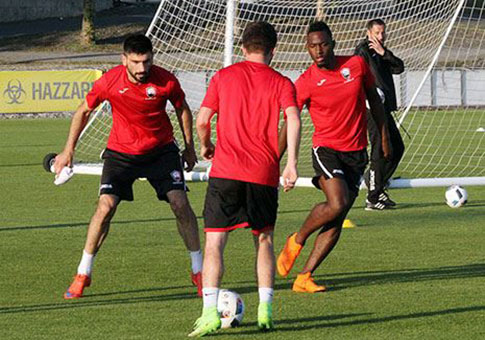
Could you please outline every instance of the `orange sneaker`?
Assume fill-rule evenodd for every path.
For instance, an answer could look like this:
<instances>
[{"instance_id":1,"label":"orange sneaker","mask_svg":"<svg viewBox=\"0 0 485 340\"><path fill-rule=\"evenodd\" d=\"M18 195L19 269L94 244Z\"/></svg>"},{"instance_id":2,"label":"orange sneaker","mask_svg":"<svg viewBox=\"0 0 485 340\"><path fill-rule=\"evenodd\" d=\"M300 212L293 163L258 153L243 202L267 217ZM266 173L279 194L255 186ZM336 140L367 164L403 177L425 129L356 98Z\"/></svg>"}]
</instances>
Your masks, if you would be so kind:
<instances>
[{"instance_id":1,"label":"orange sneaker","mask_svg":"<svg viewBox=\"0 0 485 340\"><path fill-rule=\"evenodd\" d=\"M82 297L83 291L85 287L89 287L91 283L91 278L87 275L81 274L77 274L74 279L74 280L64 295L64 299L76 299Z\"/></svg>"},{"instance_id":2,"label":"orange sneaker","mask_svg":"<svg viewBox=\"0 0 485 340\"><path fill-rule=\"evenodd\" d=\"M197 272L199 273L191 273L191 276L192 284L197 287L197 292L198 296L202 297L202 279L201 272Z\"/></svg>"},{"instance_id":3,"label":"orange sneaker","mask_svg":"<svg viewBox=\"0 0 485 340\"><path fill-rule=\"evenodd\" d=\"M303 246L295 242L297 233L296 232L289 236L287 240L283 249L279 255L277 261L277 269L280 276L286 277L291 270L294 264L296 259L299 255Z\"/></svg>"},{"instance_id":4,"label":"orange sneaker","mask_svg":"<svg viewBox=\"0 0 485 340\"><path fill-rule=\"evenodd\" d=\"M316 284L311 276L311 272L309 272L302 274L298 274L296 279L294 282L292 290L296 292L303 292L312 293L323 292L327 290L328 289L324 286L320 286Z\"/></svg>"}]
</instances>

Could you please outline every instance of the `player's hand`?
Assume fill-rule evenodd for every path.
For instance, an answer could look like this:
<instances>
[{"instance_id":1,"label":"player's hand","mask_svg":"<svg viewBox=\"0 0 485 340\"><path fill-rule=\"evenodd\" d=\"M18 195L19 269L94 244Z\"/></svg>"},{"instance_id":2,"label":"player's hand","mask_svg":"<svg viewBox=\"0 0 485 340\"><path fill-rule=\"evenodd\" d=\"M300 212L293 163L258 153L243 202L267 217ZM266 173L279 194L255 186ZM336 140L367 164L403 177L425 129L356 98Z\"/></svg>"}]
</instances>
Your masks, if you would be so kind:
<instances>
[{"instance_id":1,"label":"player's hand","mask_svg":"<svg viewBox=\"0 0 485 340\"><path fill-rule=\"evenodd\" d=\"M382 56L384 55L385 51L384 47L382 45L377 38L373 37L370 37L369 40L369 48L372 49L378 54Z\"/></svg>"},{"instance_id":2,"label":"player's hand","mask_svg":"<svg viewBox=\"0 0 485 340\"><path fill-rule=\"evenodd\" d=\"M390 144L387 141L382 143L382 150L384 159L388 160L386 161L391 161L392 159L392 148Z\"/></svg>"},{"instance_id":3,"label":"player's hand","mask_svg":"<svg viewBox=\"0 0 485 340\"><path fill-rule=\"evenodd\" d=\"M69 152L63 151L55 157L54 165L54 168L56 175L59 175L62 169L67 166L67 167L71 167L72 165L73 154Z\"/></svg>"},{"instance_id":4,"label":"player's hand","mask_svg":"<svg viewBox=\"0 0 485 340\"><path fill-rule=\"evenodd\" d=\"M182 153L182 157L185 165L184 170L188 172L192 171L192 170L197 162L197 158L194 147L193 146L189 146L185 148L185 149Z\"/></svg>"},{"instance_id":5,"label":"player's hand","mask_svg":"<svg viewBox=\"0 0 485 340\"><path fill-rule=\"evenodd\" d=\"M284 170L282 175L283 179L284 192L287 192L294 188L298 177L298 174L296 166L288 164L287 164Z\"/></svg>"},{"instance_id":6,"label":"player's hand","mask_svg":"<svg viewBox=\"0 0 485 340\"><path fill-rule=\"evenodd\" d=\"M203 159L208 161L213 159L212 158L214 157L215 147L213 144L214 143L209 142L209 144L205 146L202 145L201 148L200 154L203 158Z\"/></svg>"}]
</instances>

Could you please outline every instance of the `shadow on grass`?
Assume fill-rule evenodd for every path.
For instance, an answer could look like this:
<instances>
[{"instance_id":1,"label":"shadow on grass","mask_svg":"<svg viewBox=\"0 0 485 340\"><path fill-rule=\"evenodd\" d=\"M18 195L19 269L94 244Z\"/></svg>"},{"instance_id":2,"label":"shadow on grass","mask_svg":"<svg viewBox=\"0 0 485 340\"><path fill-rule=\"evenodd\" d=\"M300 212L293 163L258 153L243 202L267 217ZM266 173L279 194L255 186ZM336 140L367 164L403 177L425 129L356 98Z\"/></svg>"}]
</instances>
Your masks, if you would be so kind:
<instances>
[{"instance_id":1,"label":"shadow on grass","mask_svg":"<svg viewBox=\"0 0 485 340\"><path fill-rule=\"evenodd\" d=\"M424 281L443 280L463 278L485 277L485 264L471 264L460 266L450 266L434 268L418 269L407 269L392 271L369 271L345 273L339 273L327 275L318 275L314 277L328 283L330 290L350 289L354 287L398 283Z\"/></svg>"},{"instance_id":2,"label":"shadow on grass","mask_svg":"<svg viewBox=\"0 0 485 340\"><path fill-rule=\"evenodd\" d=\"M459 279L466 278L485 277L485 264L471 264L460 266L450 266L433 268L417 269L409 269L386 271L368 271L341 273L334 273L322 275L314 275L314 278L320 283L324 283L330 292L345 289L349 289L357 287L399 283L440 280ZM255 280L248 280L246 281L224 282L225 286L242 294L247 293L253 293L257 291L255 284ZM293 284L294 276L287 279L277 278L274 286L275 290L291 290Z\"/></svg>"},{"instance_id":3,"label":"shadow on grass","mask_svg":"<svg viewBox=\"0 0 485 340\"><path fill-rule=\"evenodd\" d=\"M8 227L0 228L0 232L11 231L29 230L44 229L69 228L83 227L87 227L90 221L85 221L87 222L70 223L50 224L46 225L26 226L20 226ZM166 218L142 219L135 220L117 221L112 221L111 224L112 225L136 223L147 223L156 222L171 221L175 221L175 217L168 217ZM203 217L197 217L199 219Z\"/></svg>"},{"instance_id":4,"label":"shadow on grass","mask_svg":"<svg viewBox=\"0 0 485 340\"><path fill-rule=\"evenodd\" d=\"M367 315L369 313L362 313L335 315L308 318L292 319L279 319L275 320L275 333L292 331L301 331L313 329L342 327L360 325L377 324L395 321L419 319L424 318L446 315L454 315L462 313L477 312L485 311L485 306L480 305L478 306L471 306L432 311L420 312L407 314L386 316L386 317L365 318L354 320L334 321L346 318L354 318ZM221 332L213 335L215 336L239 336L243 334L262 334L256 328L256 323L250 323L248 324L242 324L244 328L252 326L253 329L230 334Z\"/></svg>"},{"instance_id":5,"label":"shadow on grass","mask_svg":"<svg viewBox=\"0 0 485 340\"><path fill-rule=\"evenodd\" d=\"M144 293L154 291L158 291L183 288L183 286L171 287L145 289L120 292L106 293L86 295L81 299L68 301L63 300L63 302L55 303L42 304L7 307L0 307L0 314L40 312L55 310L61 310L88 307L93 307L129 304L159 302L190 299L200 299L197 295L195 291L192 293L184 293L161 295L157 295L137 297L129 297L110 299L100 299L92 300L92 298L106 296L123 294Z\"/></svg>"}]
</instances>

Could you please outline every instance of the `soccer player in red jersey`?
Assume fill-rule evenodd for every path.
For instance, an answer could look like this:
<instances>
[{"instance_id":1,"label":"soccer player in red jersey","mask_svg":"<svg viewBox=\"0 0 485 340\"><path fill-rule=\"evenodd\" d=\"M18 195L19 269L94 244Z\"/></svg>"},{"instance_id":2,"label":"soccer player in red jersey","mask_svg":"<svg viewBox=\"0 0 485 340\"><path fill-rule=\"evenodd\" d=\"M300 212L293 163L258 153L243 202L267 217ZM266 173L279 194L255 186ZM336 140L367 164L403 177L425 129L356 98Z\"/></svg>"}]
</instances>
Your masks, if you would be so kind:
<instances>
[{"instance_id":1,"label":"soccer player in red jersey","mask_svg":"<svg viewBox=\"0 0 485 340\"><path fill-rule=\"evenodd\" d=\"M75 147L81 132L86 125L91 112L105 99L111 103L113 122L106 148L102 156L104 162L100 185L98 205L89 225L83 253L74 281L63 296L67 299L78 298L82 296L84 288L90 286L93 261L108 233L111 221L121 200L133 201L132 184L138 178L146 178L155 190L159 200L164 200L168 202L176 218L178 230L190 254L192 262L192 282L198 286L201 295L201 276L202 256L196 218L187 198L181 158L174 139L172 126L165 110L167 100L171 102L176 111L184 138L185 146L182 159L187 163L186 170L190 171L196 163L196 158L192 136L192 114L185 100L185 95L174 75L160 67L153 65L152 42L142 34L129 36L124 42L122 58L122 64L105 73L95 84L73 116L68 137L64 150L56 157L54 166L57 174L66 166L71 166Z\"/></svg>"},{"instance_id":2,"label":"soccer player in red jersey","mask_svg":"<svg viewBox=\"0 0 485 340\"><path fill-rule=\"evenodd\" d=\"M310 255L303 269L298 275L293 286L294 291L311 293L325 291L326 287L315 284L311 275L336 245L341 232L342 224L358 193L360 183L367 163L366 108L365 99L369 101L371 112L379 128L382 138L382 148L384 157L388 158L390 154L388 135L383 107L375 87L374 78L365 61L359 56L335 56L334 52L335 42L332 38L332 32L324 22L318 21L310 24L307 36L306 47L314 63L296 80L297 99L299 108L307 106L315 128L313 136L313 166L316 174L313 178L313 184L324 192L328 201L317 204L311 211L299 231L289 236L284 247L277 260L277 269L280 275L287 276L307 239L315 231L320 230Z\"/></svg>"},{"instance_id":3,"label":"soccer player in red jersey","mask_svg":"<svg viewBox=\"0 0 485 340\"><path fill-rule=\"evenodd\" d=\"M242 49L246 60L218 71L212 78L198 115L196 125L201 144L201 156L212 163L204 210L204 219L206 236L203 269L203 312L190 336L203 336L219 329L221 324L217 310L218 293L224 269L223 262L223 253L230 231L240 228L252 228L256 250L257 283L259 288L258 327L262 330L273 329L272 306L275 265L273 246L273 231L276 219L279 175L278 127L282 110L287 120L288 162L282 174L286 191L293 187L297 178L296 165L300 134L300 118L292 82L269 66L272 59L277 41L277 35L272 25L265 22L249 23L243 33ZM215 146L210 141L211 119L217 113L217 142Z\"/></svg>"}]
</instances>

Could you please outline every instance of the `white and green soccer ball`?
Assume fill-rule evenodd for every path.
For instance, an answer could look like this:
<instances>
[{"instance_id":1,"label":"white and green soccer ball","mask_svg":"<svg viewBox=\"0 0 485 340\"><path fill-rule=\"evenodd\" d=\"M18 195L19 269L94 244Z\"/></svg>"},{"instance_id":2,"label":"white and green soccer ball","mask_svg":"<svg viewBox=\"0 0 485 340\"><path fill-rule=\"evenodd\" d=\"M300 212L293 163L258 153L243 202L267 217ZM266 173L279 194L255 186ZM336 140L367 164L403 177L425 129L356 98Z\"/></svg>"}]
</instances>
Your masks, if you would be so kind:
<instances>
[{"instance_id":1,"label":"white and green soccer ball","mask_svg":"<svg viewBox=\"0 0 485 340\"><path fill-rule=\"evenodd\" d=\"M219 291L217 307L221 320L221 328L227 328L236 327L240 325L243 319L244 315L245 308L244 303L240 295L235 292L225 289Z\"/></svg>"},{"instance_id":2,"label":"white and green soccer ball","mask_svg":"<svg viewBox=\"0 0 485 340\"><path fill-rule=\"evenodd\" d=\"M458 208L462 206L467 203L468 195L466 190L462 187L458 185L453 185L449 187L448 187L445 193L445 197L447 205L452 208Z\"/></svg>"}]
</instances>

